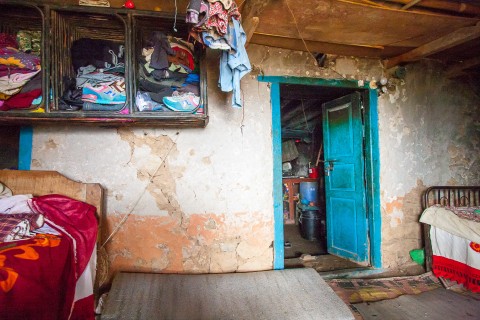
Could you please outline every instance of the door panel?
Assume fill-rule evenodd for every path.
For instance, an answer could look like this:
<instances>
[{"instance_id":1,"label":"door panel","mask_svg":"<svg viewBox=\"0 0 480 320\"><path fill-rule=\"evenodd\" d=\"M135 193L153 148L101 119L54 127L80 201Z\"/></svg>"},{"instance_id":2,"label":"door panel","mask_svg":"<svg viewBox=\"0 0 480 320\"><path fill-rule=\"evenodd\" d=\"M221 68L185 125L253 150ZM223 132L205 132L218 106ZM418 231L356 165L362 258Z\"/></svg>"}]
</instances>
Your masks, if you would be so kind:
<instances>
[{"instance_id":1,"label":"door panel","mask_svg":"<svg viewBox=\"0 0 480 320\"><path fill-rule=\"evenodd\" d=\"M357 247L356 234L356 229L352 228L351 219L352 217L356 216L356 209L355 200L350 199L330 197L329 201L332 208L335 208L335 214L327 218L327 222L330 217L331 222L329 226L328 221L327 224L331 229L326 231L331 233L331 247L338 250L337 254L342 256L342 252L347 251L351 256L356 256ZM342 251L339 251L344 248L349 248ZM344 231L348 229L348 233ZM344 257L351 257L348 255Z\"/></svg>"},{"instance_id":2,"label":"door panel","mask_svg":"<svg viewBox=\"0 0 480 320\"><path fill-rule=\"evenodd\" d=\"M368 246L364 170L363 137L363 130L360 101L360 93L355 93L323 104L323 117L325 188L326 204L327 244L328 252L367 265L369 254Z\"/></svg>"},{"instance_id":3,"label":"door panel","mask_svg":"<svg viewBox=\"0 0 480 320\"><path fill-rule=\"evenodd\" d=\"M354 169L355 171L354 165L350 164L341 164L335 163L334 168L335 174L331 174L329 180L330 186L330 190L347 191L355 191L355 174Z\"/></svg>"}]
</instances>

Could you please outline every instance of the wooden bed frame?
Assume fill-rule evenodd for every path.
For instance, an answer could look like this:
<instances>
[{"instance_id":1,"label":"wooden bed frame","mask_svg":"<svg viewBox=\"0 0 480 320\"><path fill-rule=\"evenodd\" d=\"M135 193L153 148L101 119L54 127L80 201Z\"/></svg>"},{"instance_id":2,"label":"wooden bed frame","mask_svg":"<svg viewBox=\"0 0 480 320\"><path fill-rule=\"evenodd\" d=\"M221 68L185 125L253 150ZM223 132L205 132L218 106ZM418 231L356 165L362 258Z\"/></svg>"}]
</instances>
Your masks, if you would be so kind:
<instances>
[{"instance_id":1,"label":"wooden bed frame","mask_svg":"<svg viewBox=\"0 0 480 320\"><path fill-rule=\"evenodd\" d=\"M104 192L102 186L98 183L83 183L72 180L55 171L32 171L10 170L0 170L0 182L7 186L11 190L13 194L31 194L34 196L38 196L50 194L60 194L81 201L88 203L96 207L97 211L98 226L97 247L97 273L95 281L95 293L98 294L98 290L106 281L108 270L108 262L105 250L101 249L102 239L102 223L104 212Z\"/></svg>"},{"instance_id":2,"label":"wooden bed frame","mask_svg":"<svg viewBox=\"0 0 480 320\"><path fill-rule=\"evenodd\" d=\"M431 206L438 204L444 206L452 206L456 207L469 206L480 206L480 186L432 186L424 191L422 201L422 211ZM427 272L432 270L432 250L430 236L430 225L426 224L423 224L425 255L425 263Z\"/></svg>"}]
</instances>

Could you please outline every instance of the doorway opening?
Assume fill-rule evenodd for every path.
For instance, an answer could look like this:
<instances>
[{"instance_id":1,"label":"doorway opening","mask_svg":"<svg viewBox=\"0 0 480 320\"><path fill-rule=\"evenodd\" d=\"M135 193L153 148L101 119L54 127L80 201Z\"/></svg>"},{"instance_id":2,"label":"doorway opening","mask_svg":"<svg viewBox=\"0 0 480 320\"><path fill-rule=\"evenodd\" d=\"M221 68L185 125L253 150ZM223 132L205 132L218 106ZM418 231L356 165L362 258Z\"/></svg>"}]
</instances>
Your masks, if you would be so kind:
<instances>
[{"instance_id":1,"label":"doorway opening","mask_svg":"<svg viewBox=\"0 0 480 320\"><path fill-rule=\"evenodd\" d=\"M369 90L357 87L327 86L293 83L279 83L279 95L281 150L282 204L281 208L283 228L284 267L289 268L309 266L320 272L371 266L368 229L367 222L368 218L366 192L370 171L366 170L366 153L364 107L369 101ZM356 148L358 153L352 153L350 163L344 155L349 154Z\"/></svg>"}]
</instances>

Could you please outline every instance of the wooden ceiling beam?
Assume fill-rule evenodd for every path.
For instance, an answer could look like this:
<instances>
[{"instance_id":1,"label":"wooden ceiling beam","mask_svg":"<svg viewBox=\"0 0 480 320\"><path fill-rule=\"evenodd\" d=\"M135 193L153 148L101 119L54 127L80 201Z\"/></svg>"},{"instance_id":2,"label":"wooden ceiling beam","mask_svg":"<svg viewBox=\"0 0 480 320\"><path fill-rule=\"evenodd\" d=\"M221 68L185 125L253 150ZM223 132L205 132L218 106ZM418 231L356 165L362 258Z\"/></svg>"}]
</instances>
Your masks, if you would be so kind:
<instances>
[{"instance_id":1,"label":"wooden ceiling beam","mask_svg":"<svg viewBox=\"0 0 480 320\"><path fill-rule=\"evenodd\" d=\"M463 74L464 74L464 70L480 65L480 56L478 56L458 63L453 65L448 68L447 67L446 73L447 77L452 78L459 76Z\"/></svg>"},{"instance_id":2,"label":"wooden ceiling beam","mask_svg":"<svg viewBox=\"0 0 480 320\"><path fill-rule=\"evenodd\" d=\"M422 0L411 0L410 2L405 5L400 9L405 10L406 10L413 6L414 6L420 2Z\"/></svg>"},{"instance_id":3,"label":"wooden ceiling beam","mask_svg":"<svg viewBox=\"0 0 480 320\"><path fill-rule=\"evenodd\" d=\"M416 61L441 51L443 51L480 37L480 23L470 27L465 27L458 29L453 32L428 43L418 47L404 54L384 60L384 65L386 69L388 69L402 63Z\"/></svg>"},{"instance_id":4,"label":"wooden ceiling beam","mask_svg":"<svg viewBox=\"0 0 480 320\"><path fill-rule=\"evenodd\" d=\"M429 9L434 9L453 12L470 15L480 15L480 6L465 2L461 2L438 0L422 0L420 3L416 4L415 8L421 7ZM389 2L400 4L405 6L412 1L410 0L386 0Z\"/></svg>"},{"instance_id":5,"label":"wooden ceiling beam","mask_svg":"<svg viewBox=\"0 0 480 320\"><path fill-rule=\"evenodd\" d=\"M253 16L255 17L248 18L248 20L244 21L243 26L246 36L246 45L248 45L253 34L258 26L259 22L259 17Z\"/></svg>"},{"instance_id":6,"label":"wooden ceiling beam","mask_svg":"<svg viewBox=\"0 0 480 320\"><path fill-rule=\"evenodd\" d=\"M241 12L242 16L242 26L245 32L246 36L246 46L248 46L250 40L259 24L260 19L259 18L262 12L265 8L269 4L270 0L244 0L245 6L243 8Z\"/></svg>"},{"instance_id":7,"label":"wooden ceiling beam","mask_svg":"<svg viewBox=\"0 0 480 320\"><path fill-rule=\"evenodd\" d=\"M322 109L321 106L317 109L305 110L305 114L301 108L300 109L302 112L298 115L291 119L287 121L283 121L283 118L282 121L282 126L286 128L296 129L299 125L303 125L305 128L310 126L311 122L313 122L320 121L322 113ZM309 129L313 129L313 126L312 128Z\"/></svg>"},{"instance_id":8,"label":"wooden ceiling beam","mask_svg":"<svg viewBox=\"0 0 480 320\"><path fill-rule=\"evenodd\" d=\"M381 56L384 48L381 46L372 46L349 44L341 44L318 41L305 40L307 47L310 52L328 53L332 54L360 56L377 57ZM276 35L255 32L252 37L250 43L268 46L299 51L307 51L304 44L301 39Z\"/></svg>"},{"instance_id":9,"label":"wooden ceiling beam","mask_svg":"<svg viewBox=\"0 0 480 320\"><path fill-rule=\"evenodd\" d=\"M295 109L296 105L298 104L298 100L292 100L282 99L281 102L281 109L283 113L285 111L283 110L288 110Z\"/></svg>"},{"instance_id":10,"label":"wooden ceiling beam","mask_svg":"<svg viewBox=\"0 0 480 320\"><path fill-rule=\"evenodd\" d=\"M294 102L295 102L295 107L284 113L282 113L281 118L282 118L282 122L288 121L302 113L304 112L302 111L308 109L317 103L314 100L312 103L312 100L303 102L303 110L302 108L302 102L299 100L290 100Z\"/></svg>"}]
</instances>

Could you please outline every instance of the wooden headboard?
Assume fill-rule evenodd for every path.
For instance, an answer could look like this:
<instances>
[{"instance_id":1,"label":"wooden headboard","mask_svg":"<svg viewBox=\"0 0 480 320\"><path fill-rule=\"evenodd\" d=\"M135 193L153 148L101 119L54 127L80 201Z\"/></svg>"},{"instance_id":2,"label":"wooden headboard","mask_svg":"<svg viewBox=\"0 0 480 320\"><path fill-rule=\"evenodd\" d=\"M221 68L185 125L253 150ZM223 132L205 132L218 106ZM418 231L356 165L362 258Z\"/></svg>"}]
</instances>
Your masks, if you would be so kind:
<instances>
[{"instance_id":1,"label":"wooden headboard","mask_svg":"<svg viewBox=\"0 0 480 320\"><path fill-rule=\"evenodd\" d=\"M83 183L72 180L55 171L32 171L10 170L0 170L0 181L10 189L12 190L13 194L30 194L37 196L52 194L59 194L67 196L71 198L91 204L97 208L97 214L100 224L104 207L103 200L103 189L101 185L97 183Z\"/></svg>"},{"instance_id":2,"label":"wooden headboard","mask_svg":"<svg viewBox=\"0 0 480 320\"><path fill-rule=\"evenodd\" d=\"M433 186L426 189L423 194L422 201L422 209L424 210L430 206L438 204L442 206L465 207L480 206L480 186ZM425 266L427 271L431 271L432 261L432 250L430 238L430 225L423 223L425 255Z\"/></svg>"}]
</instances>

